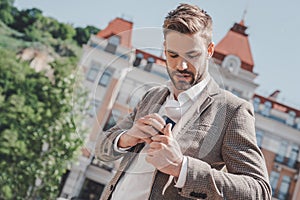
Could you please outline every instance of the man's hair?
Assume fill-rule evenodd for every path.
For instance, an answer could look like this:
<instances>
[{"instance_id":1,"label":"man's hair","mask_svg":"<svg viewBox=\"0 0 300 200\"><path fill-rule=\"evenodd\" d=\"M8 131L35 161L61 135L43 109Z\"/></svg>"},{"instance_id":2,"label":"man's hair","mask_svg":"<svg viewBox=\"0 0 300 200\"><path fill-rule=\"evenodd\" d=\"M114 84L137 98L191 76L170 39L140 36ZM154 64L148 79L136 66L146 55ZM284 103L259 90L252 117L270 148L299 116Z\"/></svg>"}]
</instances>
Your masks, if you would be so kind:
<instances>
[{"instance_id":1,"label":"man's hair","mask_svg":"<svg viewBox=\"0 0 300 200\"><path fill-rule=\"evenodd\" d=\"M165 38L168 32L172 31L176 31L185 34L192 34L196 33L201 32L202 38L203 36L206 40L208 45L212 40L212 19L204 10L199 8L198 6L186 4L180 4L177 8L169 12L167 16L165 18L163 26L164 30L163 33Z\"/></svg>"}]
</instances>

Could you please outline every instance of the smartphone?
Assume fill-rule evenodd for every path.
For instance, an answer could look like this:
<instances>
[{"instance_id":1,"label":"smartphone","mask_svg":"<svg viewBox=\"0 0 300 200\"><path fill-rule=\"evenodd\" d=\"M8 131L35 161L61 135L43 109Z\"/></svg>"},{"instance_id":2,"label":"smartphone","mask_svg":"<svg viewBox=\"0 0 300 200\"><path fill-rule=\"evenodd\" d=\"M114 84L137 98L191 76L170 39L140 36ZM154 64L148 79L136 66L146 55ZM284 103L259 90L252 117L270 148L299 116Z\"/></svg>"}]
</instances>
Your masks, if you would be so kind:
<instances>
[{"instance_id":1,"label":"smartphone","mask_svg":"<svg viewBox=\"0 0 300 200\"><path fill-rule=\"evenodd\" d=\"M176 123L171 119L165 115L161 117L165 120L166 124L171 123L172 125L171 130L172 130Z\"/></svg>"}]
</instances>

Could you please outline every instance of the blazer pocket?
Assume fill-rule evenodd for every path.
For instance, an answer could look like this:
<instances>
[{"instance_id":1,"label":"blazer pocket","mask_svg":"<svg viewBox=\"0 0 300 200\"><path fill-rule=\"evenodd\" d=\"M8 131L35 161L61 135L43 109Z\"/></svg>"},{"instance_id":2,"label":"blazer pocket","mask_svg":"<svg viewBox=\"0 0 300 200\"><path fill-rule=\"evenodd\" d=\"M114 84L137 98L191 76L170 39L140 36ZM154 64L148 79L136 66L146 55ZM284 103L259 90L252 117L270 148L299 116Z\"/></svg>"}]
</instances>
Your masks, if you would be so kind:
<instances>
[{"instance_id":1,"label":"blazer pocket","mask_svg":"<svg viewBox=\"0 0 300 200\"><path fill-rule=\"evenodd\" d=\"M177 139L178 142L184 155L190 156L194 157L199 154L200 146L201 148L204 139L207 135L217 131L217 127L209 125L198 125L200 126L195 126L190 128L180 135Z\"/></svg>"}]
</instances>

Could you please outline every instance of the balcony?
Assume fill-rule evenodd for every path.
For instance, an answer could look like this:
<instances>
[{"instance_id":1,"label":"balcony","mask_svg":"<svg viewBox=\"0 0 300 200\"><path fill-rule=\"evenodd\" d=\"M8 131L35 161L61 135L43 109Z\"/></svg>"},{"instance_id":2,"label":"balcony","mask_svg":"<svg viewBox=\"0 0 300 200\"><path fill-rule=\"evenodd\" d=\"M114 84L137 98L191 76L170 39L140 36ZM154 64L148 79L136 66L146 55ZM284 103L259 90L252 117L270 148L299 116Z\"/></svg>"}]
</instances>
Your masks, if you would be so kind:
<instances>
[{"instance_id":1,"label":"balcony","mask_svg":"<svg viewBox=\"0 0 300 200\"><path fill-rule=\"evenodd\" d=\"M296 160L292 159L291 159L288 157L284 157L280 155L276 155L275 160L275 162L283 165L295 170L300 169L300 162Z\"/></svg>"}]
</instances>

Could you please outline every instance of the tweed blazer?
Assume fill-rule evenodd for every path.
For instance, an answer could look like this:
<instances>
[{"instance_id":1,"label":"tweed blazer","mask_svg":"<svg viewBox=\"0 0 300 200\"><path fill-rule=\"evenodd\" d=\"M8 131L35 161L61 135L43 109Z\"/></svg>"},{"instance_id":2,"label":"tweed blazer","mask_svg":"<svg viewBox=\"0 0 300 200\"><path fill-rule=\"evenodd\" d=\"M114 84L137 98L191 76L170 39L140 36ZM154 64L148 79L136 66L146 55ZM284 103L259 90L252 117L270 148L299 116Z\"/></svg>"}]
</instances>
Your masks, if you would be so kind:
<instances>
[{"instance_id":1,"label":"tweed blazer","mask_svg":"<svg viewBox=\"0 0 300 200\"><path fill-rule=\"evenodd\" d=\"M271 188L269 183L268 174L263 155L256 143L255 128L255 121L253 109L250 103L235 96L229 92L222 89L212 79L203 90L196 102L182 117L174 127L172 132L179 144L183 153L187 158L187 174L186 181L183 188L175 188L172 183L167 189L163 196L162 191L168 179L169 175L156 170L154 177L150 194L148 199L155 200L165 199L166 200L203 199L216 200L220 199L235 200L245 200L256 199L266 200L271 199ZM118 170L115 175L105 189L101 198L103 200L110 199L117 183L124 174L137 153L143 148L143 143L133 147L126 153L120 153L115 151L113 147L113 141L120 133L131 128L135 120L150 113L157 113L169 94L167 87L162 86L153 88L147 92L132 113L111 129L99 135L97 142L95 151L97 158L103 161L112 161L123 157Z\"/></svg>"}]
</instances>

